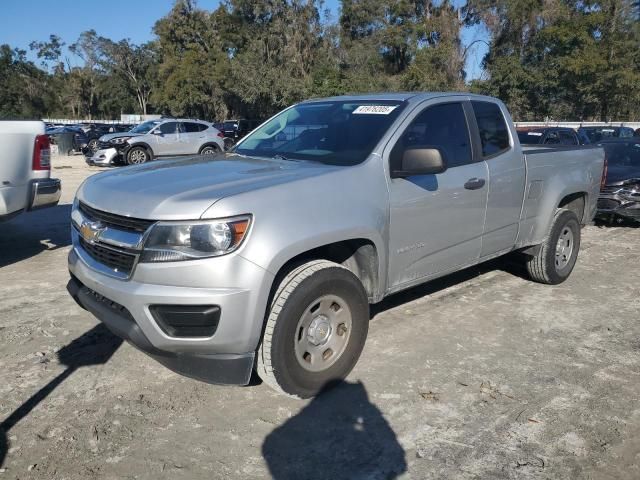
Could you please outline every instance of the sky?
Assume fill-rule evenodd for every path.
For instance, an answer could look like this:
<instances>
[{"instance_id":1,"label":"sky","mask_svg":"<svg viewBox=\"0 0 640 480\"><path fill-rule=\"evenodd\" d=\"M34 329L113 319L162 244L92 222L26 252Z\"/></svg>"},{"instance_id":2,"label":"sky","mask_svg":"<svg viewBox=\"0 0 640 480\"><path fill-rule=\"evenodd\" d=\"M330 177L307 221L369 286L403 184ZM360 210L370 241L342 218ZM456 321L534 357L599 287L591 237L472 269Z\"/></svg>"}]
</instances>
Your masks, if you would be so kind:
<instances>
[{"instance_id":1,"label":"sky","mask_svg":"<svg viewBox=\"0 0 640 480\"><path fill-rule=\"evenodd\" d=\"M156 21L170 11L175 0L55 0L3 0L0 15L0 43L27 50L30 42L47 40L50 34L56 34L69 44L77 40L81 32L93 29L100 35L116 41L127 37L135 43L142 43L153 38L152 28ZM477 78L482 74L480 63L488 48L482 41L474 44L468 55L466 68L468 79ZM487 40L487 35L480 26L463 30L463 43L467 45L478 39ZM325 0L325 4L336 20L339 13L339 0ZM198 0L199 7L208 10L214 10L219 4L220 0ZM35 61L35 55L29 52L29 58ZM454 4L461 3L454 0Z\"/></svg>"}]
</instances>

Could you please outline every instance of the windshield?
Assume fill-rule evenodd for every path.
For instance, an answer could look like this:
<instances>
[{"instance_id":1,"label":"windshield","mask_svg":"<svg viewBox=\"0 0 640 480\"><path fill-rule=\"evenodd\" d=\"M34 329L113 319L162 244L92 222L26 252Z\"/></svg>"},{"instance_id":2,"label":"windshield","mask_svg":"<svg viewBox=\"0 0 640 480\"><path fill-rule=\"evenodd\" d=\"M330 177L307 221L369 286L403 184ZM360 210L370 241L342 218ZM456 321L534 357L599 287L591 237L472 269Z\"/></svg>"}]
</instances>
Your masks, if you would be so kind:
<instances>
[{"instance_id":1,"label":"windshield","mask_svg":"<svg viewBox=\"0 0 640 480\"><path fill-rule=\"evenodd\" d=\"M274 157L297 160L311 160L327 164L345 166L355 165L365 160L404 107L406 103L394 101L330 101L300 104L282 112L246 137L234 150L239 154L253 156Z\"/></svg>"},{"instance_id":2,"label":"windshield","mask_svg":"<svg viewBox=\"0 0 640 480\"><path fill-rule=\"evenodd\" d=\"M517 133L519 140L520 144L539 144L543 136L543 132L533 131L518 131Z\"/></svg>"},{"instance_id":3,"label":"windshield","mask_svg":"<svg viewBox=\"0 0 640 480\"><path fill-rule=\"evenodd\" d=\"M129 131L132 133L144 134L147 133L153 128L160 123L162 122L159 121L147 121L137 126L131 130Z\"/></svg>"}]
</instances>

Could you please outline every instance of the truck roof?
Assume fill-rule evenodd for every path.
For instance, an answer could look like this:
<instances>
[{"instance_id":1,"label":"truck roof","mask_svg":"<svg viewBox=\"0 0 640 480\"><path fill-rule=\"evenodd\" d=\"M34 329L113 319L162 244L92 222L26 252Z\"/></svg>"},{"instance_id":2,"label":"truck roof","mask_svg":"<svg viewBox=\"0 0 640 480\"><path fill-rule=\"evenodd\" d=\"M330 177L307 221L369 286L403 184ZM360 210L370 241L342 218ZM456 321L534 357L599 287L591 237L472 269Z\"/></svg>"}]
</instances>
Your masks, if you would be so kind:
<instances>
[{"instance_id":1,"label":"truck roof","mask_svg":"<svg viewBox=\"0 0 640 480\"><path fill-rule=\"evenodd\" d=\"M421 101L443 96L463 96L478 99L491 100L495 101L496 99L491 97L473 94L466 92L381 92L377 93L359 94L336 96L330 97L309 99L301 103L307 103L323 101L374 101L378 100L397 101L405 101L409 100L416 101Z\"/></svg>"}]
</instances>

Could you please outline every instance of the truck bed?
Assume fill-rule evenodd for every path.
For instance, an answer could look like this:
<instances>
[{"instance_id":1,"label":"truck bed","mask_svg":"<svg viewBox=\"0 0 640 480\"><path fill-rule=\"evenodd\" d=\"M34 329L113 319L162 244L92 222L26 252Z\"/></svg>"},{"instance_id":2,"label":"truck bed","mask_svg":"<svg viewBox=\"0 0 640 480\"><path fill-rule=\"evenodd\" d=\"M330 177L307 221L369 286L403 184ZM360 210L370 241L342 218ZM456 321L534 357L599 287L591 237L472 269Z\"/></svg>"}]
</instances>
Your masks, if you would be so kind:
<instances>
[{"instance_id":1,"label":"truck bed","mask_svg":"<svg viewBox=\"0 0 640 480\"><path fill-rule=\"evenodd\" d=\"M555 210L556 206L551 204L557 198L562 198L576 191L576 185L585 196L583 215L581 220L583 224L589 222L595 213L604 164L604 152L601 147L593 146L522 146L526 169L526 186L521 219L521 226L517 243L518 247L539 244L544 239L553 215L548 215Z\"/></svg>"}]
</instances>

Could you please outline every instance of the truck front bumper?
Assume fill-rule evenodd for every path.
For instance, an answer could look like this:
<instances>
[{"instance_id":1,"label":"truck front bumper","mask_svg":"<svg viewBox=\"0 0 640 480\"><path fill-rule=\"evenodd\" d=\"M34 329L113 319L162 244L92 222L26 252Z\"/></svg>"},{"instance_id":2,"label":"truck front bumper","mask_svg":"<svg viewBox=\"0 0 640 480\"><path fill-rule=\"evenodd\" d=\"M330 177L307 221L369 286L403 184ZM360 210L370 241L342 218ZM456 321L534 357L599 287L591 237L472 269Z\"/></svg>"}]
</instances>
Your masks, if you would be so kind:
<instances>
[{"instance_id":1,"label":"truck front bumper","mask_svg":"<svg viewBox=\"0 0 640 480\"><path fill-rule=\"evenodd\" d=\"M163 264L138 264L132 278L128 280L117 279L96 271L82 257L84 251L73 234L74 247L69 254L68 262L71 278L68 284L68 291L78 303L105 324L111 331L175 372L210 383L244 385L249 383L254 363L255 352L261 333L268 293L273 276L268 272L236 255L199 261L171 262ZM219 308L220 316L214 334L207 337L176 337L167 332L153 315L154 306L210 306ZM220 287L218 282L241 287Z\"/></svg>"},{"instance_id":2,"label":"truck front bumper","mask_svg":"<svg viewBox=\"0 0 640 480\"><path fill-rule=\"evenodd\" d=\"M54 206L58 204L61 194L61 183L59 179L49 178L47 179L39 179L32 181L31 186L28 210L32 210Z\"/></svg>"}]
</instances>

